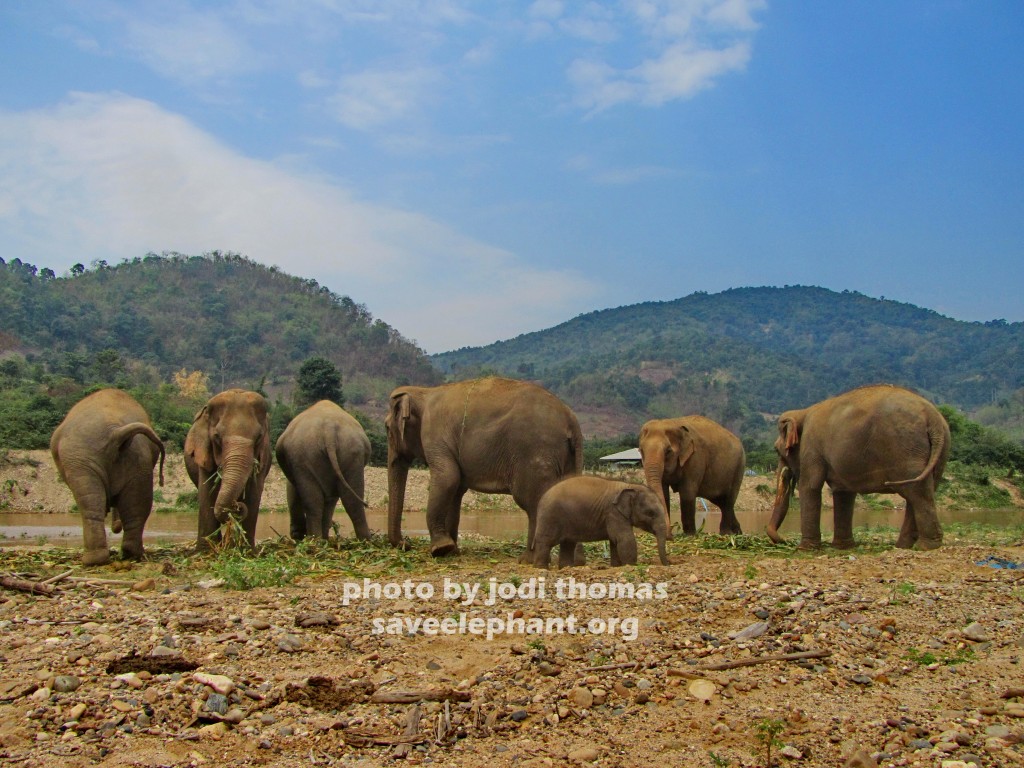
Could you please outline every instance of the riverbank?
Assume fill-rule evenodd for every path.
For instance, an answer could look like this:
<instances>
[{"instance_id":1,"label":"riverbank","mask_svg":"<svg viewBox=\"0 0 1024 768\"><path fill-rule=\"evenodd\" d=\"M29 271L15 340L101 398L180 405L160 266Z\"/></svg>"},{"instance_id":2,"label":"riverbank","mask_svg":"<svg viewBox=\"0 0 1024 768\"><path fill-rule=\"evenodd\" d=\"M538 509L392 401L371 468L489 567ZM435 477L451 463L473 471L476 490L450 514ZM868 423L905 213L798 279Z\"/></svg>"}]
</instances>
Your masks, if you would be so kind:
<instances>
[{"instance_id":1,"label":"riverbank","mask_svg":"<svg viewBox=\"0 0 1024 768\"><path fill-rule=\"evenodd\" d=\"M295 545L281 538L263 541L259 558L229 552L197 558L184 545L148 547L148 561L82 569L78 547L0 549L0 572L30 581L50 580L46 595L0 589L0 758L24 766L379 765L392 762L509 768L593 764L601 766L765 766L770 743L773 763L797 766L1024 766L1024 686L1019 666L1024 649L1024 570L992 566L1024 563L1019 531L954 525L940 551L893 550L894 530L857 530L858 548L805 554L752 536L679 538L669 543L670 566L658 565L649 536L641 535L640 565L612 569L601 546L590 546L587 566L548 573L518 563L519 542L463 536L460 556L434 561L420 537L405 551L392 550L381 539ZM45 461L23 463L25 499L39 500L51 484ZM409 499L425 499L426 473L418 474ZM769 503L753 477L752 503ZM470 504L501 504L503 497L481 497ZM178 492L172 479L162 492Z\"/></svg>"}]
</instances>

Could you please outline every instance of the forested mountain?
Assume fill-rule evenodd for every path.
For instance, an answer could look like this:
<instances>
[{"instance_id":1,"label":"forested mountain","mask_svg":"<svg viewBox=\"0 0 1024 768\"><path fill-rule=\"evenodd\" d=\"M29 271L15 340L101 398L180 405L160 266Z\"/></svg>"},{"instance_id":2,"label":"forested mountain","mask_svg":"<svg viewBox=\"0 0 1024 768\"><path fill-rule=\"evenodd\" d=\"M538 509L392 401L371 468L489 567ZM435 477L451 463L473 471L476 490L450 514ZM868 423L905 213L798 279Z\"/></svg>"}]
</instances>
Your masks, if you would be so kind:
<instances>
[{"instance_id":1,"label":"forested mountain","mask_svg":"<svg viewBox=\"0 0 1024 768\"><path fill-rule=\"evenodd\" d=\"M911 386L939 404L951 405L1021 441L1024 436L1024 323L966 323L911 305L811 287L744 288L592 312L555 327L480 348L466 348L430 357L350 297L233 254L214 253L201 256L150 255L111 266L101 262L73 268L65 278L15 259L0 263L0 389L9 394L21 386L26 418L32 417L31 391L44 391L32 442L42 442L58 413L85 388L111 384L154 391L169 385L178 373L204 372L211 392L234 386L259 388L288 405L300 366L311 357L324 357L340 369L347 404L378 418L390 389L402 383L433 384L492 372L539 382L567 401L580 416L585 436L611 438L637 432L645 419L700 412L723 423L752 443L772 439L774 415L865 383L888 382Z\"/></svg>"},{"instance_id":2,"label":"forested mountain","mask_svg":"<svg viewBox=\"0 0 1024 768\"><path fill-rule=\"evenodd\" d=\"M443 370L457 379L492 372L537 380L570 402L592 433L611 418L604 429L637 430L644 419L699 412L721 421L741 435L765 435L765 415L805 405L864 383L886 382L910 386L939 403L949 403L969 413L987 411L988 423L1000 426L1019 418L1024 400L1024 323L971 323L954 320L927 309L850 292L837 293L823 288L794 286L782 288L739 288L716 294L696 293L674 301L647 303L588 313L556 327L480 348L465 348L432 357Z\"/></svg>"},{"instance_id":3,"label":"forested mountain","mask_svg":"<svg viewBox=\"0 0 1024 768\"><path fill-rule=\"evenodd\" d=\"M204 371L215 391L232 386L274 388L291 386L302 361L317 355L332 361L343 374L347 401L356 404L384 397L397 382L439 383L442 377L421 350L349 297L336 294L314 281L291 276L234 254L211 253L203 256L149 255L112 266L100 261L88 269L78 264L66 278L16 259L0 263L0 353L15 351L72 381L118 382L118 371L89 371L100 365L130 370L132 383L160 383L181 369Z\"/></svg>"}]
</instances>

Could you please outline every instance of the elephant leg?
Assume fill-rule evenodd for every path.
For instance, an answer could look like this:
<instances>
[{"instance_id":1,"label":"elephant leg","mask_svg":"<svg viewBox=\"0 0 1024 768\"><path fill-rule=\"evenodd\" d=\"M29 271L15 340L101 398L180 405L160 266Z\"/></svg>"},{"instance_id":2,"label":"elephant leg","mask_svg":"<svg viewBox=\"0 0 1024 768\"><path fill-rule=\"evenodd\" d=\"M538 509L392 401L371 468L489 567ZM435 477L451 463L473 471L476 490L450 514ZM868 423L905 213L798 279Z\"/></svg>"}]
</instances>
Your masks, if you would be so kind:
<instances>
[{"instance_id":1,"label":"elephant leg","mask_svg":"<svg viewBox=\"0 0 1024 768\"><path fill-rule=\"evenodd\" d=\"M219 489L219 484L211 485L209 476L204 472L200 472L198 485L199 505L197 545L197 552L210 551L212 544L220 541L219 523L216 519L214 512L214 507Z\"/></svg>"},{"instance_id":2,"label":"elephant leg","mask_svg":"<svg viewBox=\"0 0 1024 768\"><path fill-rule=\"evenodd\" d=\"M618 545L616 539L612 539L609 541L610 561L610 566L615 567L619 566L623 564L618 551Z\"/></svg>"},{"instance_id":3,"label":"elephant leg","mask_svg":"<svg viewBox=\"0 0 1024 768\"><path fill-rule=\"evenodd\" d=\"M737 535L742 534L742 530L735 513L735 499L728 497L719 497L710 501L721 509L721 520L719 533L723 535L728 535L733 534Z\"/></svg>"},{"instance_id":4,"label":"elephant leg","mask_svg":"<svg viewBox=\"0 0 1024 768\"><path fill-rule=\"evenodd\" d=\"M626 533L611 539L617 555L618 565L636 565L638 561L638 549L635 535L631 529Z\"/></svg>"},{"instance_id":5,"label":"elephant leg","mask_svg":"<svg viewBox=\"0 0 1024 768\"><path fill-rule=\"evenodd\" d=\"M904 498L905 502L905 509L904 516L900 531L895 546L898 548L911 549L918 540L919 536L913 505L909 499Z\"/></svg>"},{"instance_id":6,"label":"elephant leg","mask_svg":"<svg viewBox=\"0 0 1024 768\"><path fill-rule=\"evenodd\" d=\"M105 521L108 506L106 490L102 482L97 478L90 476L83 480L72 480L71 488L81 516L84 548L83 561L84 565L101 565L110 562L110 554L107 543Z\"/></svg>"},{"instance_id":7,"label":"elephant leg","mask_svg":"<svg viewBox=\"0 0 1024 768\"><path fill-rule=\"evenodd\" d=\"M246 487L243 499L247 509L247 513L242 523L242 527L245 533L246 540L250 548L255 548L255 542L258 517L263 489L263 478L257 478L249 481Z\"/></svg>"},{"instance_id":8,"label":"elephant leg","mask_svg":"<svg viewBox=\"0 0 1024 768\"><path fill-rule=\"evenodd\" d=\"M577 543L571 540L562 540L559 544L559 568L572 567L575 563L575 559L574 555Z\"/></svg>"},{"instance_id":9,"label":"elephant leg","mask_svg":"<svg viewBox=\"0 0 1024 768\"><path fill-rule=\"evenodd\" d=\"M320 520L320 527L316 534L324 539L329 539L331 530L333 526L334 513L338 502L338 497L333 495L329 495L324 498L321 509Z\"/></svg>"},{"instance_id":10,"label":"elephant leg","mask_svg":"<svg viewBox=\"0 0 1024 768\"><path fill-rule=\"evenodd\" d=\"M528 517L528 527L526 548L519 558L520 563L531 563L536 531L536 513L540 498L543 495L539 487L520 487L517 483L512 492L513 499L518 506L525 511ZM550 484L542 487L548 488Z\"/></svg>"},{"instance_id":11,"label":"elephant leg","mask_svg":"<svg viewBox=\"0 0 1024 768\"><path fill-rule=\"evenodd\" d=\"M844 491L833 491L834 520L833 524L834 532L832 547L839 549L849 549L855 545L852 529L852 522L856 496L856 492Z\"/></svg>"},{"instance_id":12,"label":"elephant leg","mask_svg":"<svg viewBox=\"0 0 1024 768\"><path fill-rule=\"evenodd\" d=\"M577 542L574 547L573 560L573 564L576 566L581 566L586 565L586 556L584 546L582 542Z\"/></svg>"},{"instance_id":13,"label":"elephant leg","mask_svg":"<svg viewBox=\"0 0 1024 768\"><path fill-rule=\"evenodd\" d=\"M144 555L143 535L145 525L152 510L153 500L152 475L136 478L119 493L116 502L122 528L121 554L123 559L141 559Z\"/></svg>"},{"instance_id":14,"label":"elephant leg","mask_svg":"<svg viewBox=\"0 0 1024 768\"><path fill-rule=\"evenodd\" d=\"M912 516L915 524L918 537L916 543L918 549L925 550L937 549L942 546L943 536L936 509L933 489L930 479L921 483L905 488L904 492L907 503L907 517Z\"/></svg>"},{"instance_id":15,"label":"elephant leg","mask_svg":"<svg viewBox=\"0 0 1024 768\"><path fill-rule=\"evenodd\" d=\"M362 501L365 497L364 492L364 472L360 467L358 471L353 471L345 476L348 484L358 497L358 499L344 487L338 489L343 506L353 526L355 535L359 539L369 539L371 535L366 517L365 506Z\"/></svg>"},{"instance_id":16,"label":"elephant leg","mask_svg":"<svg viewBox=\"0 0 1024 768\"><path fill-rule=\"evenodd\" d=\"M691 495L685 495L681 491L679 495L683 530L684 535L696 535L696 530L695 518L696 516L696 497Z\"/></svg>"},{"instance_id":17,"label":"elephant leg","mask_svg":"<svg viewBox=\"0 0 1024 768\"><path fill-rule=\"evenodd\" d=\"M452 534L452 522L457 533L459 518L459 509L462 496L460 471L456 465L446 465L440 466L436 464L431 469L427 512L426 517L431 543L431 553L435 558L457 552L457 539Z\"/></svg>"},{"instance_id":18,"label":"elephant leg","mask_svg":"<svg viewBox=\"0 0 1024 768\"><path fill-rule=\"evenodd\" d=\"M822 484L813 485L809 483L801 482L799 490L800 500L801 528L801 542L798 548L804 550L821 548L821 533L820 522L822 491Z\"/></svg>"},{"instance_id":19,"label":"elephant leg","mask_svg":"<svg viewBox=\"0 0 1024 768\"><path fill-rule=\"evenodd\" d=\"M298 542L305 538L306 534L306 517L304 508L298 492L296 488L290 480L286 480L286 494L289 511L290 531L290 536L292 540Z\"/></svg>"}]
</instances>

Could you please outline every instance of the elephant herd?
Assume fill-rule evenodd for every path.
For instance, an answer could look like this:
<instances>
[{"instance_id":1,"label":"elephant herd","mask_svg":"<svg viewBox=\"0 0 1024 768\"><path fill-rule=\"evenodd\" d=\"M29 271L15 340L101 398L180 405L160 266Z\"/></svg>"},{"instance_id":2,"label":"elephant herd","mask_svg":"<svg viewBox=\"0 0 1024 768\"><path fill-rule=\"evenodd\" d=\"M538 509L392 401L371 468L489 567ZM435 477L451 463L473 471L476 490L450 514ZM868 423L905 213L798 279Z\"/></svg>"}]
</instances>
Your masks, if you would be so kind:
<instances>
[{"instance_id":1,"label":"elephant herd","mask_svg":"<svg viewBox=\"0 0 1024 768\"><path fill-rule=\"evenodd\" d=\"M683 533L694 534L696 498L707 498L722 510L720 534L740 534L735 505L746 466L743 446L735 435L704 416L650 420L642 428L638 439L646 485L583 475L583 440L576 414L553 394L533 383L490 377L431 387L401 386L392 392L385 422L388 444L388 539L393 546L404 546L401 525L409 467L417 459L428 466L430 479L426 517L433 556L457 553L461 502L466 491L511 495L528 516L527 548L520 559L547 568L552 548L559 544L559 567L584 563L583 541L609 541L612 565L637 563L636 527L656 536L660 561L668 565L670 492L678 493ZM896 493L906 500L906 513L896 546L932 549L941 545L942 535L935 508L935 491L950 451L950 428L932 403L908 390L886 384L862 387L779 417L777 493L767 534L776 544L794 489L801 498L801 549L821 545L820 519L822 486L832 488L835 514L833 547L851 547L853 501L857 493ZM142 406L122 390L105 388L76 403L52 435L51 452L61 479L70 487L82 517L85 565L109 562L104 518L111 511L111 531L123 531L121 553L126 559L143 556L143 530L153 503L153 470L159 461L159 480L163 482L164 447ZM197 414L184 443L184 461L199 498L197 547L203 551L220 539L223 524L234 518L252 547L263 489L272 462L267 402L259 393L233 388L213 396ZM364 469L370 458L370 442L358 422L335 403L320 401L296 416L278 438L273 452L286 478L291 538L328 537L336 503L341 500L359 538L369 538L364 499Z\"/></svg>"}]
</instances>

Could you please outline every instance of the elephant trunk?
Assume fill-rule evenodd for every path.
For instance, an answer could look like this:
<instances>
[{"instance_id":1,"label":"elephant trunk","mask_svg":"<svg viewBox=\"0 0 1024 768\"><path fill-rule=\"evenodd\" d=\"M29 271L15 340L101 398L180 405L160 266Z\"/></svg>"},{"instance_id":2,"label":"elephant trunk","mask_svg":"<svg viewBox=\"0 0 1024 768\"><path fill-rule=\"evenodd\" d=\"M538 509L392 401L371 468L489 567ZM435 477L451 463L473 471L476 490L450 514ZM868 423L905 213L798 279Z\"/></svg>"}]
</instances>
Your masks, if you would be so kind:
<instances>
[{"instance_id":1,"label":"elephant trunk","mask_svg":"<svg viewBox=\"0 0 1024 768\"><path fill-rule=\"evenodd\" d=\"M409 464L398 458L389 457L388 470L388 536L390 544L396 548L402 544L402 521Z\"/></svg>"},{"instance_id":2,"label":"elephant trunk","mask_svg":"<svg viewBox=\"0 0 1024 768\"><path fill-rule=\"evenodd\" d=\"M665 513L666 522L670 520L669 509L669 501L666 497L663 484L664 464L663 458L656 454L650 461L644 461L644 467L645 481L648 487L655 493L659 500Z\"/></svg>"},{"instance_id":3,"label":"elephant trunk","mask_svg":"<svg viewBox=\"0 0 1024 768\"><path fill-rule=\"evenodd\" d=\"M655 522L654 527L654 533L656 537L659 558L662 565L671 565L667 555L666 542L669 532L667 518L663 517Z\"/></svg>"},{"instance_id":4,"label":"elephant trunk","mask_svg":"<svg viewBox=\"0 0 1024 768\"><path fill-rule=\"evenodd\" d=\"M236 514L240 522L245 521L249 511L241 498L254 471L255 457L255 445L253 440L244 438L227 438L224 442L223 460L220 465L221 481L214 512L215 517L220 524L226 522L232 513Z\"/></svg>"},{"instance_id":5,"label":"elephant trunk","mask_svg":"<svg viewBox=\"0 0 1024 768\"><path fill-rule=\"evenodd\" d=\"M767 527L767 535L776 544L782 543L783 539L778 532L788 512L791 498L795 485L795 478L791 470L780 463L777 473L777 490L771 518Z\"/></svg>"}]
</instances>

